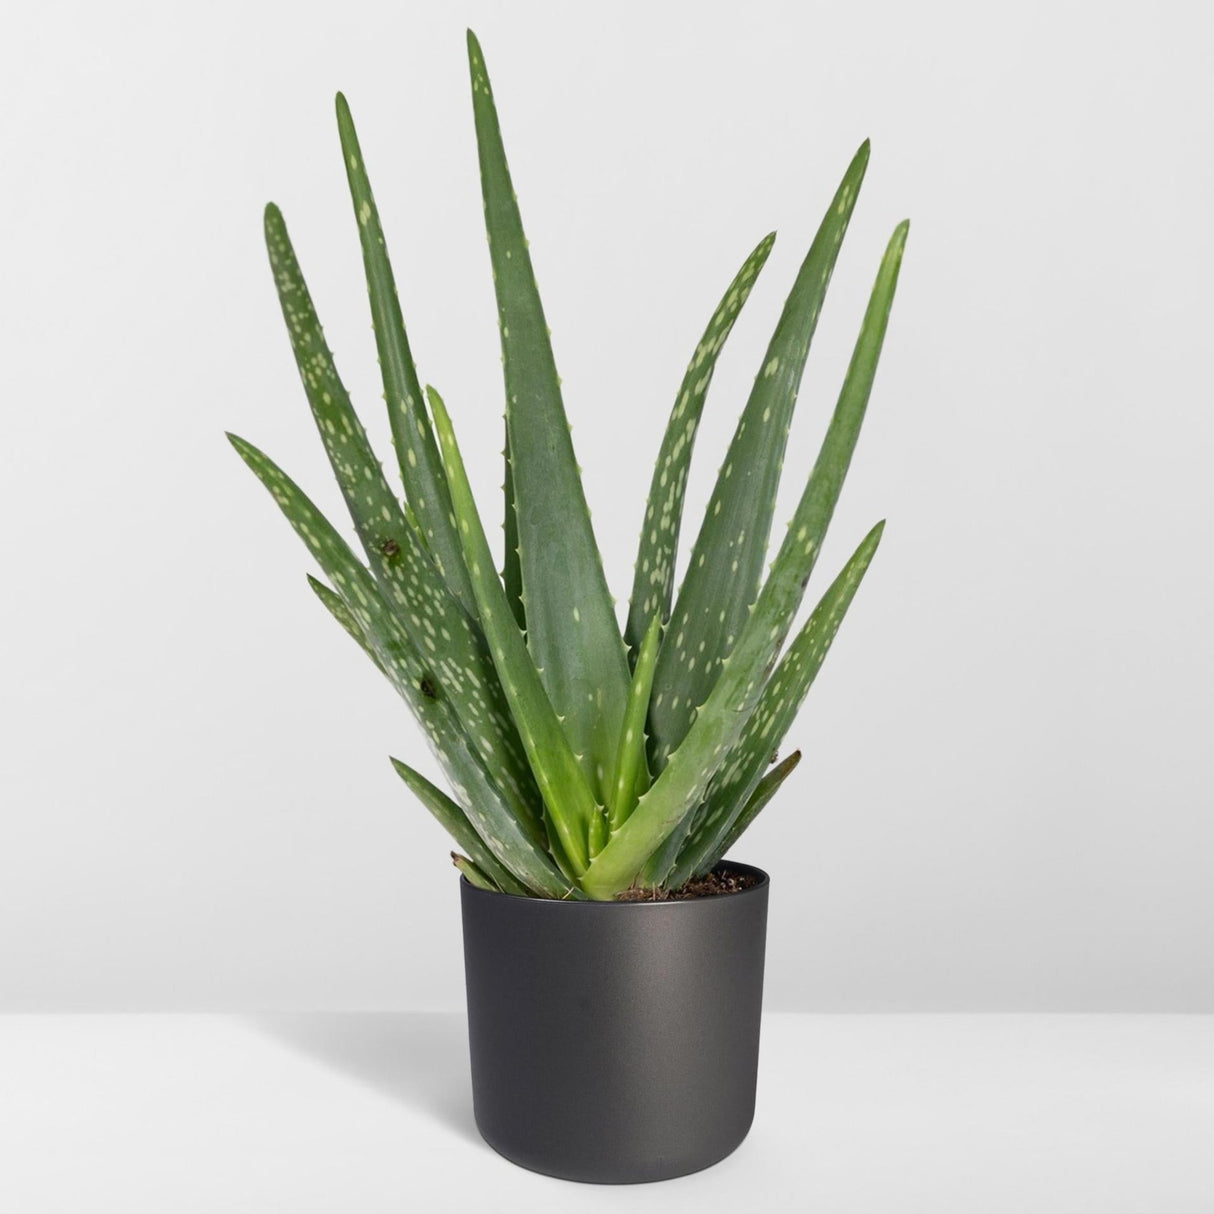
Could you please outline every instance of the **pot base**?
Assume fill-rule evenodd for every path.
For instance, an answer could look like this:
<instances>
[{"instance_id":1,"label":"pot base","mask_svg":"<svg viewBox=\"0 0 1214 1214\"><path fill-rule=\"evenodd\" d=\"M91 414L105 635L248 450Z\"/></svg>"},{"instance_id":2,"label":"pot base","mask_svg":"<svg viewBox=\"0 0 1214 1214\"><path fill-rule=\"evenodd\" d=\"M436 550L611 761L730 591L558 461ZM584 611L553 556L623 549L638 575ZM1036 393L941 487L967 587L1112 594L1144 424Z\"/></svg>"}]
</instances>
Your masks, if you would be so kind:
<instances>
[{"instance_id":1,"label":"pot base","mask_svg":"<svg viewBox=\"0 0 1214 1214\"><path fill-rule=\"evenodd\" d=\"M486 1144L507 1161L532 1172L564 1180L590 1184L619 1185L646 1183L672 1179L702 1171L715 1165L734 1153L744 1140L749 1129L749 1124L740 1138L721 1153L709 1158L698 1155L694 1160L678 1161L669 1159L655 1160L647 1167L634 1160L627 1167L619 1166L596 1169L589 1173L554 1170L547 1158L537 1160L516 1155L493 1141L478 1121L477 1128Z\"/></svg>"}]
</instances>

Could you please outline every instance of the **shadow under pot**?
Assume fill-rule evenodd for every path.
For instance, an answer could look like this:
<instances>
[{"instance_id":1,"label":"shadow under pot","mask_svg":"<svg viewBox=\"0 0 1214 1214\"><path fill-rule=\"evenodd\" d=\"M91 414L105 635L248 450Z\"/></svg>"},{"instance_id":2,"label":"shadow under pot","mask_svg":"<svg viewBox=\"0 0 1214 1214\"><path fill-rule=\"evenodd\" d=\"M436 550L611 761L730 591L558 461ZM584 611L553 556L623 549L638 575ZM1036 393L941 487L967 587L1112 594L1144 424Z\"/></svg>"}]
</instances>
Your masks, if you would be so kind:
<instances>
[{"instance_id":1,"label":"shadow under pot","mask_svg":"<svg viewBox=\"0 0 1214 1214\"><path fill-rule=\"evenodd\" d=\"M765 872L731 861L718 869L757 879L745 890L674 901L557 901L487 892L460 879L474 1114L482 1138L507 1159L531 1170L567 1179L603 1183L631 1183L671 1178L709 1167L733 1151L744 1140L754 1116L769 880Z\"/></svg>"}]
</instances>

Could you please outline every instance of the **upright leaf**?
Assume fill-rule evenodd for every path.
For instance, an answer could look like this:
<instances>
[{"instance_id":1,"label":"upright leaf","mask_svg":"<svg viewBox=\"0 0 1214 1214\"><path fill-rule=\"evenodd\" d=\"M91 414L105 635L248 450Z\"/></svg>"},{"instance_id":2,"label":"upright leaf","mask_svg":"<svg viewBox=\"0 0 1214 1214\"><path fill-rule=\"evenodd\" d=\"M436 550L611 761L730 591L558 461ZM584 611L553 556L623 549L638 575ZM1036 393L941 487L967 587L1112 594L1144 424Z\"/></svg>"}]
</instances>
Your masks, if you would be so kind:
<instances>
[{"instance_id":1,"label":"upright leaf","mask_svg":"<svg viewBox=\"0 0 1214 1214\"><path fill-rule=\"evenodd\" d=\"M474 601L451 516L450 499L411 353L385 239L350 110L342 93L336 95L336 112L347 177L358 226L383 385L402 482L427 548L449 588L467 611L474 615Z\"/></svg>"},{"instance_id":2,"label":"upright leaf","mask_svg":"<svg viewBox=\"0 0 1214 1214\"><path fill-rule=\"evenodd\" d=\"M523 599L522 578L520 562L517 514L515 506L513 479L508 434L503 452L504 468L503 494L504 504L504 519L503 523L504 547L502 578L509 606L520 630L526 632L526 620Z\"/></svg>"},{"instance_id":3,"label":"upright leaf","mask_svg":"<svg viewBox=\"0 0 1214 1214\"><path fill-rule=\"evenodd\" d=\"M662 841L700 804L709 782L754 711L798 607L845 476L865 412L888 321L909 224L897 227L883 258L836 408L817 460L769 574L732 650L721 664L719 676L684 739L627 820L592 861L581 885L591 898L607 897L630 884ZM877 524L848 565L856 579L862 576L879 542L883 524Z\"/></svg>"},{"instance_id":4,"label":"upright leaf","mask_svg":"<svg viewBox=\"0 0 1214 1214\"><path fill-rule=\"evenodd\" d=\"M670 878L699 811L685 813L656 849L649 856L635 881L636 886L647 889L661 887L678 888Z\"/></svg>"},{"instance_id":5,"label":"upright leaf","mask_svg":"<svg viewBox=\"0 0 1214 1214\"><path fill-rule=\"evenodd\" d=\"M576 878L586 869L593 820L602 813L564 733L512 615L494 566L447 410L439 394L429 387L427 392L444 461L466 563L470 573L480 618L503 686L546 806L550 842Z\"/></svg>"},{"instance_id":6,"label":"upright leaf","mask_svg":"<svg viewBox=\"0 0 1214 1214\"><path fill-rule=\"evenodd\" d=\"M687 480L693 448L708 388L720 353L775 242L775 233L768 234L753 251L731 283L714 313L690 361L667 424L655 466L643 520L625 637L633 661L651 619L657 616L664 624L669 617L675 564Z\"/></svg>"},{"instance_id":7,"label":"upright leaf","mask_svg":"<svg viewBox=\"0 0 1214 1214\"><path fill-rule=\"evenodd\" d=\"M648 772L645 765L645 725L661 629L661 620L655 615L651 620L641 643L631 685L628 705L622 725L608 801L608 822L615 829L624 821L640 793L648 786Z\"/></svg>"},{"instance_id":8,"label":"upright leaf","mask_svg":"<svg viewBox=\"0 0 1214 1214\"><path fill-rule=\"evenodd\" d=\"M582 880L582 887L591 898L607 897L633 883L649 859L667 837L699 805L712 778L753 712L769 671L800 598L799 575L801 553L786 548L781 551L733 653L723 662L721 676L685 739L629 817L594 860ZM853 560L856 577L861 576L875 551L880 535L880 526L872 531Z\"/></svg>"},{"instance_id":9,"label":"upright leaf","mask_svg":"<svg viewBox=\"0 0 1214 1214\"><path fill-rule=\"evenodd\" d=\"M866 550L881 533L880 525L872 530L824 595L780 661L731 752L728 761L714 778L688 838L679 853L677 867L671 879L686 878L711 866L720 843L748 801L797 714L831 646L867 568Z\"/></svg>"},{"instance_id":10,"label":"upright leaf","mask_svg":"<svg viewBox=\"0 0 1214 1214\"><path fill-rule=\"evenodd\" d=\"M710 871L732 848L738 839L773 798L787 778L800 762L802 755L798 749L770 770L759 782L733 824L717 844L708 858L685 877L684 881L695 875Z\"/></svg>"},{"instance_id":11,"label":"upright leaf","mask_svg":"<svg viewBox=\"0 0 1214 1214\"><path fill-rule=\"evenodd\" d=\"M722 662L732 649L757 593L761 579L788 431L811 339L868 162L868 141L859 148L842 180L793 285L721 469L668 624L656 675L650 719L653 768L659 772L671 751L679 744L716 680Z\"/></svg>"},{"instance_id":12,"label":"upright leaf","mask_svg":"<svg viewBox=\"0 0 1214 1214\"><path fill-rule=\"evenodd\" d=\"M337 371L280 212L270 204L265 215L266 242L282 309L303 384L318 430L376 580L414 646L425 655L470 738L521 818L539 819L539 796L481 633L445 583L386 480Z\"/></svg>"},{"instance_id":13,"label":"upright leaf","mask_svg":"<svg viewBox=\"0 0 1214 1214\"><path fill-rule=\"evenodd\" d=\"M528 646L550 698L597 797L602 798L628 695L628 663L602 567L575 458L546 323L502 143L499 124L483 56L474 35L469 30L468 45L475 122L488 237L497 298L505 380L509 470L517 528L519 567ZM510 553L505 567L510 581Z\"/></svg>"}]
</instances>

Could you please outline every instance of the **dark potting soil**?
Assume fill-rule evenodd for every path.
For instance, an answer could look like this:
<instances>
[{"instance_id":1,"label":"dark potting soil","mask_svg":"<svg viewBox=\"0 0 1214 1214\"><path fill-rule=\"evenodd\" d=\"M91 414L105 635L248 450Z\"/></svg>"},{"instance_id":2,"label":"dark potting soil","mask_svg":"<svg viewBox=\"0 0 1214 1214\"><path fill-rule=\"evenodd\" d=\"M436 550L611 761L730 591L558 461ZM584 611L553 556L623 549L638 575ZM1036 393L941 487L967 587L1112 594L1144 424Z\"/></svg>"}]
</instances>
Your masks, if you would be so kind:
<instances>
[{"instance_id":1,"label":"dark potting soil","mask_svg":"<svg viewBox=\"0 0 1214 1214\"><path fill-rule=\"evenodd\" d=\"M712 872L700 877L693 878L675 890L631 888L615 896L617 901L660 901L683 900L740 892L757 884L761 878L753 874L726 870L722 872Z\"/></svg>"}]
</instances>

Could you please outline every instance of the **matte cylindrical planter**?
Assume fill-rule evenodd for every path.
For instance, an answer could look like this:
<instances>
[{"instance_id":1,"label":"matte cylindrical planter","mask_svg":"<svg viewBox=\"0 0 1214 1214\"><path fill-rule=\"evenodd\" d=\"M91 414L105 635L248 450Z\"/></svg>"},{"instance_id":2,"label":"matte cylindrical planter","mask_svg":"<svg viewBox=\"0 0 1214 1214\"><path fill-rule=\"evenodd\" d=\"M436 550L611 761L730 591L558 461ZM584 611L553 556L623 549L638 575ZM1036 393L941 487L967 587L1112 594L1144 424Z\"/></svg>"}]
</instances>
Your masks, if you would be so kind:
<instances>
[{"instance_id":1,"label":"matte cylindrical planter","mask_svg":"<svg viewBox=\"0 0 1214 1214\"><path fill-rule=\"evenodd\" d=\"M769 878L759 870L731 862L728 869L755 874L759 883L739 892L669 902L605 902L544 900L489 892L460 881L474 1112L482 1137L503 1156L531 1170L573 1180L606 1183L653 1181L690 1173L717 1162L738 1147L751 1125L755 1102Z\"/></svg>"}]
</instances>

